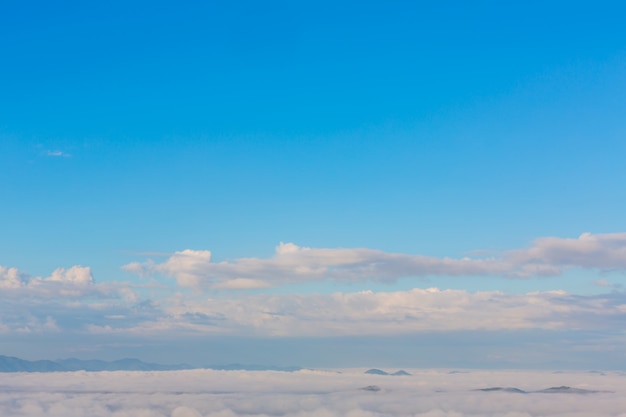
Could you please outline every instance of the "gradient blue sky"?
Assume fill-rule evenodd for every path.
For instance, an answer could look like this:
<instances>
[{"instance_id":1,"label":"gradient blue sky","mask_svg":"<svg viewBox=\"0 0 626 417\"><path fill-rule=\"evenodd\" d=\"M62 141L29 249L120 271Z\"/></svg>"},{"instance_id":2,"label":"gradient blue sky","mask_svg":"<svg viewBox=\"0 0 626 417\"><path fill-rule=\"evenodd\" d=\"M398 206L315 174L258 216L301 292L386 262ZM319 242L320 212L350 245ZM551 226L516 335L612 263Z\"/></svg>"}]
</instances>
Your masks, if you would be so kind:
<instances>
[{"instance_id":1,"label":"gradient blue sky","mask_svg":"<svg viewBox=\"0 0 626 417\"><path fill-rule=\"evenodd\" d=\"M623 367L625 341L626 199L626 33L621 2L524 2L515 6L499 2L108 2L104 3L7 1L0 12L0 285L4 306L0 310L0 353L32 357L88 357L133 356L163 361L256 361L309 365L344 365L315 352L333 349L357 366L384 356L410 362L417 352L431 352L432 363L408 363L419 366L452 364L456 345L491 353L463 362L461 352L455 366L551 366L595 365ZM480 313L481 293L500 299L493 314L511 319L492 327ZM375 299L354 304L333 297L362 296L370 289ZM541 347L542 358L530 358L522 339ZM274 252L281 241L312 249L291 248L292 252ZM439 288L437 301L412 289ZM519 355L515 364L496 358L508 355ZM614 352L599 358L599 344ZM280 314L279 324L261 318ZM320 331L294 331L311 325ZM244 315L239 306L255 306ZM487 348L477 341L494 340Z\"/></svg>"}]
</instances>

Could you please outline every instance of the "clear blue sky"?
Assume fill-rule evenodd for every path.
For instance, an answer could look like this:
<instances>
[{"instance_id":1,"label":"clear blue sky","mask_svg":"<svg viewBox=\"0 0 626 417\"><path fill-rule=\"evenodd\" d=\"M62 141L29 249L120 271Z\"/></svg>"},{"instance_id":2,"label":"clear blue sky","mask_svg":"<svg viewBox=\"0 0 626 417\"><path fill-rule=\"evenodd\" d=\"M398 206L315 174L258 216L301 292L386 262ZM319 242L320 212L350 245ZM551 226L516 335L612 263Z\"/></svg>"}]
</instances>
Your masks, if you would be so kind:
<instances>
[{"instance_id":1,"label":"clear blue sky","mask_svg":"<svg viewBox=\"0 0 626 417\"><path fill-rule=\"evenodd\" d=\"M54 345L56 356L140 356L166 361L184 360L163 340L179 336L197 363L203 343L225 344L214 358L245 362L246 353L228 355L237 336L298 354L261 357L258 361L308 361L302 344L355 347L338 336L336 328L351 328L347 333L375 344L390 333L400 362L414 353L402 341L445 328L446 336L428 337L437 352L474 339L462 329L486 331L508 350L528 331L544 341L575 330L571 338L585 344L601 322L602 337L618 351L623 344L626 226L626 33L621 2L397 2L65 2L7 1L0 12L0 234L0 277L5 305L0 311L0 353L47 356L32 346L34 338ZM506 299L494 314L513 317L492 329L478 316L463 322L480 302L477 291L496 291ZM438 287L442 322L418 308L427 296L411 290ZM336 292L348 297L372 289L375 300L353 303L329 299ZM539 318L528 293L544 296L552 318ZM329 317L319 332L291 332L319 315ZM420 313L435 321L423 327L393 326ZM379 306L380 315L353 322L368 302ZM111 336L111 346L90 341L104 331ZM279 314L286 322L256 321L264 314ZM385 349L373 347L362 354L364 362ZM388 307L420 310L395 317ZM280 242L297 244L284 252L274 250ZM257 306L244 315L236 305ZM562 291L564 299L554 300L551 291ZM557 349L541 366L562 355ZM519 315L512 305L529 307ZM507 346L504 331L514 331ZM385 304L384 293L398 298ZM228 336L216 340L215 328ZM62 340L73 340L74 352Z\"/></svg>"}]
</instances>

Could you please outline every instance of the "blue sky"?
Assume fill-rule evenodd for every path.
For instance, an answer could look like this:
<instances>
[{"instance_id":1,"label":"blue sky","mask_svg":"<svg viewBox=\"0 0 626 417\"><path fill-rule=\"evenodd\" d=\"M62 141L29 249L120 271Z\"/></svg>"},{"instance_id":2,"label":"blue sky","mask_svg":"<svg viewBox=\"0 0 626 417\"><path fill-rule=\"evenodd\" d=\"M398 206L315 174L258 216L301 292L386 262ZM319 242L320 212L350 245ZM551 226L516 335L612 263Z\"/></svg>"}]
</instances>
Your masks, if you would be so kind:
<instances>
[{"instance_id":1,"label":"blue sky","mask_svg":"<svg viewBox=\"0 0 626 417\"><path fill-rule=\"evenodd\" d=\"M322 365L335 361L312 353L310 346L342 347L352 367L384 356L411 362L413 340L422 340L437 352L491 338L499 340L488 348L519 355L515 366L586 365L618 366L624 355L598 357L595 342L617 352L624 348L625 191L626 32L621 21L623 6L617 2L527 2L515 6L492 2L340 2L136 2L79 3L7 2L0 14L0 227L0 280L5 307L0 312L0 353L28 356L133 356L172 362L189 358L196 362L257 360ZM538 346L555 346L541 359L526 358L520 338ZM508 366L489 353L466 365ZM487 298L495 303L496 326L478 308ZM455 355L439 354L431 363L441 367ZM258 345L271 353L249 357ZM206 358L206 345L217 346ZM41 350L41 341L55 349Z\"/></svg>"}]
</instances>

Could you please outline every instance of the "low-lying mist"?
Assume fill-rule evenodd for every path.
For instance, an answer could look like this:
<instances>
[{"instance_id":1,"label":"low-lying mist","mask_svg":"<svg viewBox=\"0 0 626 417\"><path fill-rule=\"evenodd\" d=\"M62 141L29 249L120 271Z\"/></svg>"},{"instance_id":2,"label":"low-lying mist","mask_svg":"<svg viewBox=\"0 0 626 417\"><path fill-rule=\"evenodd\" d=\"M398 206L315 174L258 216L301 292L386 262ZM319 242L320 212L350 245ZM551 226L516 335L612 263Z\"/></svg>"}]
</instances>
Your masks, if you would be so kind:
<instances>
[{"instance_id":1,"label":"low-lying mist","mask_svg":"<svg viewBox=\"0 0 626 417\"><path fill-rule=\"evenodd\" d=\"M513 417L534 416L626 416L626 374L618 372L581 372L450 370L410 370L411 375L401 376L364 374L364 369L343 370L304 370L295 372L194 370L141 372L137 371L46 373L0 373L0 415L9 417L196 417L273 416L296 417L427 416L431 417L492 416Z\"/></svg>"}]
</instances>

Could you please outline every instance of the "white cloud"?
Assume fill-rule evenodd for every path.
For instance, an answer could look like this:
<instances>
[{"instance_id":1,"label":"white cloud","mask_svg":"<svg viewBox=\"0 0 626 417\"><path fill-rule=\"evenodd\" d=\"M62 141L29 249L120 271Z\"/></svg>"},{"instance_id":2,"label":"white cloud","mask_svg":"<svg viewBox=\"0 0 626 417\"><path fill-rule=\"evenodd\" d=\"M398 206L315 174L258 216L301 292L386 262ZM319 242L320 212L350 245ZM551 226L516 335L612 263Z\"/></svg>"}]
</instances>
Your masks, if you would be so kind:
<instances>
[{"instance_id":1,"label":"white cloud","mask_svg":"<svg viewBox=\"0 0 626 417\"><path fill-rule=\"evenodd\" d=\"M50 276L46 277L31 276L21 272L14 268L0 266L0 286L3 290L2 296L17 298L21 297L54 298L77 298L98 295L109 296L113 293L123 292L130 296L127 291L110 284L96 284L93 277L90 267L76 265L67 269L59 268L55 269Z\"/></svg>"},{"instance_id":2,"label":"white cloud","mask_svg":"<svg viewBox=\"0 0 626 417\"><path fill-rule=\"evenodd\" d=\"M26 277L17 270L17 268L11 268L0 266L0 288L4 289L13 288L18 288L24 284Z\"/></svg>"},{"instance_id":3,"label":"white cloud","mask_svg":"<svg viewBox=\"0 0 626 417\"><path fill-rule=\"evenodd\" d=\"M411 369L412 377L389 377L363 374L364 369L342 369L341 372L327 371L303 371L292 373L195 370L167 372L127 372L23 374L0 374L0 386L11 387L0 392L0 414L15 417L74 416L115 417L231 417L244 416L267 417L272 416L295 417L392 417L401 416L534 417L551 415L565 417L623 417L626 404L625 376L620 373L595 374L579 372L554 373L547 371L472 371L452 374L447 370ZM562 394L483 392L475 389L494 387L516 387L530 392L563 385L597 392L584 395ZM359 388L375 384L382 389L374 393Z\"/></svg>"},{"instance_id":4,"label":"white cloud","mask_svg":"<svg viewBox=\"0 0 626 417\"><path fill-rule=\"evenodd\" d=\"M76 265L69 268L56 268L49 277L31 276L21 272L16 268L12 268L0 266L0 302L4 308L0 310L0 332L41 333L62 331L64 322L76 322L78 317L89 317L100 321L105 315L116 316L130 308L139 301L136 291L128 283L97 283L94 279L90 267Z\"/></svg>"},{"instance_id":5,"label":"white cloud","mask_svg":"<svg viewBox=\"0 0 626 417\"><path fill-rule=\"evenodd\" d=\"M332 280L352 282L364 279L383 281L392 281L403 276L450 275L489 275L497 272L506 273L505 265L490 259L464 259L436 258L417 255L393 254L371 249L317 249L297 246L292 243L281 243L276 249L276 255L270 259L248 258L240 258L233 261L212 262L210 251L185 250L174 254L161 264L157 264L150 260L142 264L136 262L124 266L123 269L143 275L159 273L174 277L180 285L194 287L213 287L224 288L229 286L226 282L232 280L243 282L255 282L263 286L271 284L317 280Z\"/></svg>"},{"instance_id":6,"label":"white cloud","mask_svg":"<svg viewBox=\"0 0 626 417\"><path fill-rule=\"evenodd\" d=\"M70 283L80 285L86 285L91 284L94 282L90 267L74 266L66 270L67 269L62 268L58 268L54 270L51 276L45 279L45 281L52 281L64 283Z\"/></svg>"},{"instance_id":7,"label":"white cloud","mask_svg":"<svg viewBox=\"0 0 626 417\"><path fill-rule=\"evenodd\" d=\"M55 269L51 275L45 278L37 277L32 277L17 270L17 268L0 266L0 286L11 288L43 282L56 282L78 284L88 284L93 283L93 279L90 267L84 267L76 264L68 269L62 268Z\"/></svg>"},{"instance_id":8,"label":"white cloud","mask_svg":"<svg viewBox=\"0 0 626 417\"><path fill-rule=\"evenodd\" d=\"M210 251L188 249L175 253L160 264L150 260L143 263L133 262L122 268L143 276L158 273L175 278L179 285L196 288L251 288L246 283L259 287L294 282L325 280L352 282L367 280L389 282L405 277L444 276L499 276L523 278L561 274L565 268L626 269L626 233L595 235L585 233L576 239L550 238L539 238L530 248L507 251L498 257L484 258L442 258L386 252L363 248L309 248L281 242L271 258L243 258L213 263Z\"/></svg>"},{"instance_id":9,"label":"white cloud","mask_svg":"<svg viewBox=\"0 0 626 417\"><path fill-rule=\"evenodd\" d=\"M527 265L550 266L564 268L570 267L593 268L604 270L617 269L621 270L626 269L626 233L599 234L583 233L577 239L568 238L548 237L537 239L531 248L511 251L506 255L512 262L519 265Z\"/></svg>"}]
</instances>

